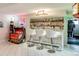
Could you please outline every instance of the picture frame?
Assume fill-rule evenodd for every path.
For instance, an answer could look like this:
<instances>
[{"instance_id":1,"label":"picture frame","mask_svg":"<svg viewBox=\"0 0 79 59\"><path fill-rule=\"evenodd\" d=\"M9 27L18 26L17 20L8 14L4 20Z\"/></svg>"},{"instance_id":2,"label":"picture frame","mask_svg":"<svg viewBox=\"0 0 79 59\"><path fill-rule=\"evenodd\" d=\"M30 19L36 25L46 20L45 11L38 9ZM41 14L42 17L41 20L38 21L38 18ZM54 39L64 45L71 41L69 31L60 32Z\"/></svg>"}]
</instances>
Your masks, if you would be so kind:
<instances>
[{"instance_id":1,"label":"picture frame","mask_svg":"<svg viewBox=\"0 0 79 59\"><path fill-rule=\"evenodd\" d=\"M0 28L4 27L3 26L3 22L1 20L0 22Z\"/></svg>"}]
</instances>

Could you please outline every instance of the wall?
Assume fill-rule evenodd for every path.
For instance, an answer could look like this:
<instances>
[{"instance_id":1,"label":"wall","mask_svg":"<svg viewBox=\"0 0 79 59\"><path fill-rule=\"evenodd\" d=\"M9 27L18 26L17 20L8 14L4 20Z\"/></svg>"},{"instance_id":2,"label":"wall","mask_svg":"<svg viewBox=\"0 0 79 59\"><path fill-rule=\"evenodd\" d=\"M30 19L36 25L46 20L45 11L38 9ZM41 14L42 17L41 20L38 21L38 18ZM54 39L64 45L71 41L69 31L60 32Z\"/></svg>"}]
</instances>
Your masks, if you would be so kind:
<instances>
[{"instance_id":1,"label":"wall","mask_svg":"<svg viewBox=\"0 0 79 59\"><path fill-rule=\"evenodd\" d=\"M30 30L29 32L30 28L30 16L27 16L26 23L26 40L29 40L30 38L30 32L29 34Z\"/></svg>"},{"instance_id":2,"label":"wall","mask_svg":"<svg viewBox=\"0 0 79 59\"><path fill-rule=\"evenodd\" d=\"M0 28L0 42L4 40L7 40L8 32L9 27L8 26L8 22L7 22L5 17L3 16L1 16L0 18L0 22L1 20L3 22L3 26L4 27Z\"/></svg>"}]
</instances>

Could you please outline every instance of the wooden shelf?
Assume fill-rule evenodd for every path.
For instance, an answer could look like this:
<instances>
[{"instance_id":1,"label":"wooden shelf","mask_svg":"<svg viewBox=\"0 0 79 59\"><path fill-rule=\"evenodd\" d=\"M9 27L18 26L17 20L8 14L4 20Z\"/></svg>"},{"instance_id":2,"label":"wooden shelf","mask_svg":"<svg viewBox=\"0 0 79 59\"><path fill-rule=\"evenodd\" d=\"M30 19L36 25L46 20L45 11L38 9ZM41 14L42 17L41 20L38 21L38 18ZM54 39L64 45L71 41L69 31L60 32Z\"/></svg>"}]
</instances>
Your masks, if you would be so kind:
<instances>
[{"instance_id":1,"label":"wooden shelf","mask_svg":"<svg viewBox=\"0 0 79 59\"><path fill-rule=\"evenodd\" d=\"M56 17L58 18L54 17L56 18L49 18L37 19L31 19L30 24L31 29L32 28L36 28L41 27L41 28L52 27L61 27L59 28L64 27L64 18L62 17Z\"/></svg>"}]
</instances>

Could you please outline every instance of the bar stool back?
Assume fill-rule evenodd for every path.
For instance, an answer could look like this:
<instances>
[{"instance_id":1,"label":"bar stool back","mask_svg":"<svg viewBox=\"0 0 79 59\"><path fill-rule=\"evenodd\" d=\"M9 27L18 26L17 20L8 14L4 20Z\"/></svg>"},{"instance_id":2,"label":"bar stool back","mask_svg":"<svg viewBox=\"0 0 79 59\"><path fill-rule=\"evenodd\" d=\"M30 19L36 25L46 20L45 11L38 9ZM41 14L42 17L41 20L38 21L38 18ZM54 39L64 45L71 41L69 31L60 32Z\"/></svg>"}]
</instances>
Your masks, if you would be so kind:
<instances>
[{"instance_id":1,"label":"bar stool back","mask_svg":"<svg viewBox=\"0 0 79 59\"><path fill-rule=\"evenodd\" d=\"M55 31L61 31L60 27L55 27Z\"/></svg>"}]
</instances>

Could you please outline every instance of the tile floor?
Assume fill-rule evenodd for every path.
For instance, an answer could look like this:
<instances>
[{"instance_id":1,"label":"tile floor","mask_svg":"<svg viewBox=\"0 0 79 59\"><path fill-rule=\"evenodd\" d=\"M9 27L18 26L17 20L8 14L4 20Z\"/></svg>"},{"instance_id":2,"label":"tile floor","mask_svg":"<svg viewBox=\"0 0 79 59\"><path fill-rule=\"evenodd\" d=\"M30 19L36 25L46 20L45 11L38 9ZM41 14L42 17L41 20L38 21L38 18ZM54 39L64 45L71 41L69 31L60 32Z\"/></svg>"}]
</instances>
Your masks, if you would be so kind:
<instances>
[{"instance_id":1,"label":"tile floor","mask_svg":"<svg viewBox=\"0 0 79 59\"><path fill-rule=\"evenodd\" d=\"M56 51L56 53L48 53L47 50L49 49L38 50L37 51L36 46L32 47L27 47L27 44L25 43L19 44L19 45L8 42L3 40L4 41L0 41L0 56L79 56L79 52L76 52L71 49L67 48L66 48L62 51Z\"/></svg>"},{"instance_id":2,"label":"tile floor","mask_svg":"<svg viewBox=\"0 0 79 59\"><path fill-rule=\"evenodd\" d=\"M26 49L26 44L25 43L17 45L18 44L14 44L3 40L4 41L0 42L0 56L23 56L27 55L26 52L27 52Z\"/></svg>"},{"instance_id":3,"label":"tile floor","mask_svg":"<svg viewBox=\"0 0 79 59\"><path fill-rule=\"evenodd\" d=\"M66 48L62 51L56 51L56 53L49 53L47 52L48 50L49 49L37 50L36 47L29 47L28 49L27 47L27 52L28 54L26 55L31 56L79 56L79 53L72 50L68 48Z\"/></svg>"}]
</instances>

